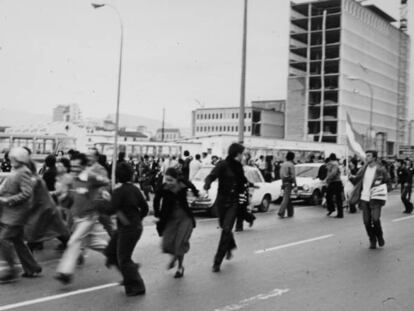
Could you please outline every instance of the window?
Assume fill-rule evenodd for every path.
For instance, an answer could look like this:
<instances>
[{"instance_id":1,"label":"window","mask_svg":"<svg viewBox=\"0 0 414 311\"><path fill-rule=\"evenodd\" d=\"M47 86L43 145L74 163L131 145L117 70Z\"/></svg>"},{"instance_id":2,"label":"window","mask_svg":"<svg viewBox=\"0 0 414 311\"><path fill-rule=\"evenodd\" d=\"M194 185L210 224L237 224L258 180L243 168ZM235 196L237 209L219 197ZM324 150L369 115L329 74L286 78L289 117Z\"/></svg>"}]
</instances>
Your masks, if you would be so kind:
<instances>
[{"instance_id":1,"label":"window","mask_svg":"<svg viewBox=\"0 0 414 311\"><path fill-rule=\"evenodd\" d=\"M220 114L220 119L224 118L223 117L223 114L221 112Z\"/></svg>"},{"instance_id":2,"label":"window","mask_svg":"<svg viewBox=\"0 0 414 311\"><path fill-rule=\"evenodd\" d=\"M234 119L234 113L232 113L232 117L230 118Z\"/></svg>"},{"instance_id":3,"label":"window","mask_svg":"<svg viewBox=\"0 0 414 311\"><path fill-rule=\"evenodd\" d=\"M236 133L238 130L238 126L234 127L236 128Z\"/></svg>"},{"instance_id":4,"label":"window","mask_svg":"<svg viewBox=\"0 0 414 311\"><path fill-rule=\"evenodd\" d=\"M248 126L248 132L251 132L251 126Z\"/></svg>"},{"instance_id":5,"label":"window","mask_svg":"<svg viewBox=\"0 0 414 311\"><path fill-rule=\"evenodd\" d=\"M215 119L215 114L212 114L212 119Z\"/></svg>"},{"instance_id":6,"label":"window","mask_svg":"<svg viewBox=\"0 0 414 311\"><path fill-rule=\"evenodd\" d=\"M244 119L248 118L247 117L247 114L245 112L244 114Z\"/></svg>"},{"instance_id":7,"label":"window","mask_svg":"<svg viewBox=\"0 0 414 311\"><path fill-rule=\"evenodd\" d=\"M248 118L251 119L251 112L248 113Z\"/></svg>"},{"instance_id":8,"label":"window","mask_svg":"<svg viewBox=\"0 0 414 311\"><path fill-rule=\"evenodd\" d=\"M239 117L239 114L237 112L236 114L236 119L240 118Z\"/></svg>"}]
</instances>

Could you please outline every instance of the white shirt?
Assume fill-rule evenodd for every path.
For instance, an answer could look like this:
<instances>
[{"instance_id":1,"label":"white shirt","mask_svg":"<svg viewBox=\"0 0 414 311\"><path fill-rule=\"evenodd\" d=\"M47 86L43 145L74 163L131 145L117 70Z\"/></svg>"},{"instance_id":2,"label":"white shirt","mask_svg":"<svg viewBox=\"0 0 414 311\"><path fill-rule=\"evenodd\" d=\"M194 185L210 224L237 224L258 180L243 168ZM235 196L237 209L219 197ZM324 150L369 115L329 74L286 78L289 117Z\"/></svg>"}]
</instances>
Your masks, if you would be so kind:
<instances>
[{"instance_id":1,"label":"white shirt","mask_svg":"<svg viewBox=\"0 0 414 311\"><path fill-rule=\"evenodd\" d=\"M363 179L362 191L361 196L361 200L368 202L370 201L370 197L371 187L373 183L377 167L376 166L372 167L371 167L368 165L365 172Z\"/></svg>"},{"instance_id":2,"label":"white shirt","mask_svg":"<svg viewBox=\"0 0 414 311\"><path fill-rule=\"evenodd\" d=\"M201 162L197 160L194 160L190 162L190 171L189 180L191 181L197 173L201 168L202 167L202 163Z\"/></svg>"}]
</instances>

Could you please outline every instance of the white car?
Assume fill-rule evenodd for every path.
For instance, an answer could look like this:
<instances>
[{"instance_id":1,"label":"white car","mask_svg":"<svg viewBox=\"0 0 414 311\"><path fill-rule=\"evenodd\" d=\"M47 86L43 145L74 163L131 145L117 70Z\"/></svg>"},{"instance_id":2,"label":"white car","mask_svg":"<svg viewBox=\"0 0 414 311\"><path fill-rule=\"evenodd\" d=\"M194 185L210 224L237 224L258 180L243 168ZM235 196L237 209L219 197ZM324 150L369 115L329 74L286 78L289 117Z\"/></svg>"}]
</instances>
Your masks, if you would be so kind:
<instances>
[{"instance_id":1,"label":"white car","mask_svg":"<svg viewBox=\"0 0 414 311\"><path fill-rule=\"evenodd\" d=\"M295 168L297 187L292 191L291 196L292 199L304 200L313 205L320 205L322 202L324 192L327 185L317 177L319 170L323 163L307 163L305 164L296 164ZM353 187L346 175L342 175L341 178L344 187L346 198L348 198L351 191ZM279 180L279 184L281 187L282 182Z\"/></svg>"},{"instance_id":2,"label":"white car","mask_svg":"<svg viewBox=\"0 0 414 311\"><path fill-rule=\"evenodd\" d=\"M271 202L278 200L281 195L281 189L276 182L269 183L265 182L263 177L259 170L255 167L245 166L244 169L245 175L249 182L251 182L255 187L249 190L250 194L249 201L251 207L257 208L259 212L264 212L268 211ZM217 211L214 204L216 200L218 188L218 181L216 180L211 185L207 198L195 198L190 191L188 197L190 208L201 210L208 210L212 216L217 216ZM210 173L215 166L203 166L197 173L191 182L196 186L196 187L200 192L203 188L205 179Z\"/></svg>"}]
</instances>

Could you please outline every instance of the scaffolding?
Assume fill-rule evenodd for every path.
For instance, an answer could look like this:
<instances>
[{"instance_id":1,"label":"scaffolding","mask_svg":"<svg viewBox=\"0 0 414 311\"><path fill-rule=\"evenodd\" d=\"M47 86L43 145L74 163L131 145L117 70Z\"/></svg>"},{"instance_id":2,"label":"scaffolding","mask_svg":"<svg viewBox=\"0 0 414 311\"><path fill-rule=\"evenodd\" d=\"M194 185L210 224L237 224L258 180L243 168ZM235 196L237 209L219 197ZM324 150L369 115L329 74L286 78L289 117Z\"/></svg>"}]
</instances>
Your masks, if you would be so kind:
<instances>
[{"instance_id":1,"label":"scaffolding","mask_svg":"<svg viewBox=\"0 0 414 311\"><path fill-rule=\"evenodd\" d=\"M404 145L406 142L407 121L408 111L408 82L409 74L408 76L409 56L409 38L406 33L407 29L407 0L401 0L400 32L399 35L399 49L398 72L398 84L397 89L398 93L397 98L397 150L400 145Z\"/></svg>"}]
</instances>

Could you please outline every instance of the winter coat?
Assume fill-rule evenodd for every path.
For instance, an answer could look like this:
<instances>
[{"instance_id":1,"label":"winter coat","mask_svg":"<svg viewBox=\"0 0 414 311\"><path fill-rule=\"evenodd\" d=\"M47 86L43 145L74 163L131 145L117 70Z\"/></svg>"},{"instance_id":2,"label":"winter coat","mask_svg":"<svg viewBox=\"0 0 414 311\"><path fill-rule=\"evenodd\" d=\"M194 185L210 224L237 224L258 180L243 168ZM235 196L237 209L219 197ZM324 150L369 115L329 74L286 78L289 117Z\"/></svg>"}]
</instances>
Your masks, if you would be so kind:
<instances>
[{"instance_id":1,"label":"winter coat","mask_svg":"<svg viewBox=\"0 0 414 311\"><path fill-rule=\"evenodd\" d=\"M0 222L7 225L14 226L21 226L25 224L28 212L30 209L34 183L32 179L32 174L28 167L23 166L11 172L2 185L0 189L0 197L7 198L7 203L0 205L1 215Z\"/></svg>"},{"instance_id":2,"label":"winter coat","mask_svg":"<svg viewBox=\"0 0 414 311\"><path fill-rule=\"evenodd\" d=\"M187 192L190 188L194 195L198 196L199 192L194 185L190 182L184 179L179 179L180 189L178 193L174 193L166 188L166 184L164 184L159 188L155 194L154 201L153 200L154 216L160 219L157 225L157 230L161 236L166 224L171 218L176 207L177 200L180 206L191 219L195 228L196 222L192 212L188 204L187 197ZM162 200L162 204L160 209L161 198Z\"/></svg>"}]
</instances>

